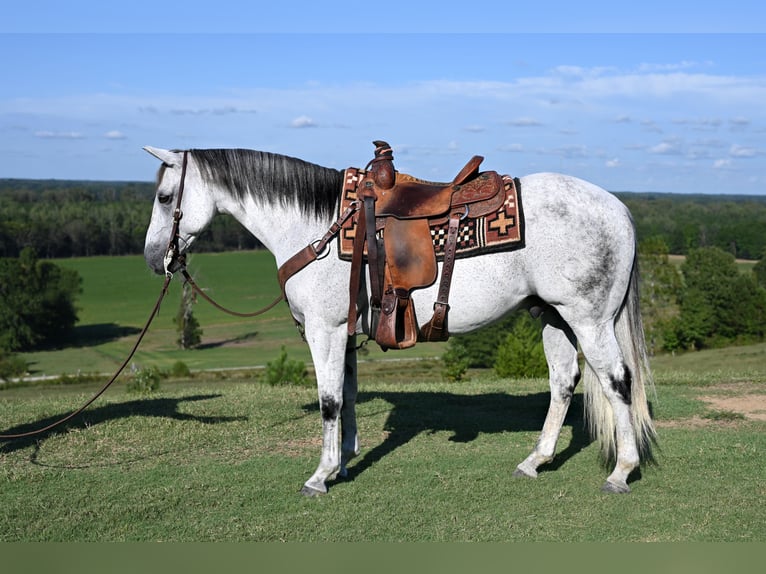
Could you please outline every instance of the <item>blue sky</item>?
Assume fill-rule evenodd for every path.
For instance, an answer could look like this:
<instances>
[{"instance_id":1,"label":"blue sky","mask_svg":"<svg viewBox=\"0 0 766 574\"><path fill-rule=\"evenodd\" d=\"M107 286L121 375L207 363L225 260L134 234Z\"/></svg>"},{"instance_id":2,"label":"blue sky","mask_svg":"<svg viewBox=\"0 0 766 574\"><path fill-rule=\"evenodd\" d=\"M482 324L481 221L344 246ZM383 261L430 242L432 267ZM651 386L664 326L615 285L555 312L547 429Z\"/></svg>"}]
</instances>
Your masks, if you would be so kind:
<instances>
[{"instance_id":1,"label":"blue sky","mask_svg":"<svg viewBox=\"0 0 766 574\"><path fill-rule=\"evenodd\" d=\"M373 138L393 143L397 168L428 179L449 180L473 154L485 155L484 168L517 175L540 171L560 171L582 177L614 191L766 194L766 10L755 1L718 15L705 8L683 10L683 3L644 1L641 8L619 7L617 3L538 3L531 8L490 8L491 2L478 1L454 11L437 2L387 3L383 9L340 1L329 11L318 3L281 2L264 11L254 3L153 3L137 0L124 7L104 7L104 3L36 2L34 9L8 8L0 27L0 177L112 180L152 180L158 164L140 148L145 145L170 148L245 147L283 153L332 167L363 166L371 155Z\"/></svg>"}]
</instances>

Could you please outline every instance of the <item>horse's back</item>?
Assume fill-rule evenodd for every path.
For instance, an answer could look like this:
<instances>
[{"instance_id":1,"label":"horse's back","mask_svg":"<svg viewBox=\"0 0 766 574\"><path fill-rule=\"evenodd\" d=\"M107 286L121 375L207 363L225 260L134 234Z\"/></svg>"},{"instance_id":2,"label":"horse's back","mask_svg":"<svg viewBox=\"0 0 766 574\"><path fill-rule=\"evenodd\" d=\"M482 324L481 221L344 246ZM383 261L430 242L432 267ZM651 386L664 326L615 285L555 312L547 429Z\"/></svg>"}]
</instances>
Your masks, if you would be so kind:
<instances>
[{"instance_id":1,"label":"horse's back","mask_svg":"<svg viewBox=\"0 0 766 574\"><path fill-rule=\"evenodd\" d=\"M556 173L538 173L519 178L521 208L524 220L524 246L506 252L490 254L458 260L455 267L451 297L450 330L455 333L468 331L497 319L534 297L561 307L571 306L579 314L612 316L620 306L629 282L635 247L635 236L630 212L616 197L596 185L575 177ZM433 287L417 294L419 319L426 320L435 295Z\"/></svg>"}]
</instances>

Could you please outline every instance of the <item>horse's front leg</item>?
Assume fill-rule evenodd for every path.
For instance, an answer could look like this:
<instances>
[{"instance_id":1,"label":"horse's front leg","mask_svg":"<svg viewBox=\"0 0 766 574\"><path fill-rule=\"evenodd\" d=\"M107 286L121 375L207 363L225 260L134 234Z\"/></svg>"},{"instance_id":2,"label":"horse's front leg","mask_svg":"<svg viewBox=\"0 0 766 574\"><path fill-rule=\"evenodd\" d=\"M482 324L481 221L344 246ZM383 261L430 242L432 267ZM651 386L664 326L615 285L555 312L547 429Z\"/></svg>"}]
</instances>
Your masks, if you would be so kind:
<instances>
[{"instance_id":1,"label":"horse's front leg","mask_svg":"<svg viewBox=\"0 0 766 574\"><path fill-rule=\"evenodd\" d=\"M339 422L344 399L343 392L346 364L346 349L348 338L345 324L332 326L324 324L316 326L307 320L305 335L310 348L316 375L322 425L322 451L319 465L314 473L304 485L301 492L309 496L327 493L326 481L335 477L341 469L341 460L339 444Z\"/></svg>"},{"instance_id":2,"label":"horse's front leg","mask_svg":"<svg viewBox=\"0 0 766 574\"><path fill-rule=\"evenodd\" d=\"M347 476L347 463L360 453L356 418L357 380L357 360L356 337L352 335L347 342L344 370L343 399L341 411L341 467L339 473L341 477Z\"/></svg>"}]
</instances>

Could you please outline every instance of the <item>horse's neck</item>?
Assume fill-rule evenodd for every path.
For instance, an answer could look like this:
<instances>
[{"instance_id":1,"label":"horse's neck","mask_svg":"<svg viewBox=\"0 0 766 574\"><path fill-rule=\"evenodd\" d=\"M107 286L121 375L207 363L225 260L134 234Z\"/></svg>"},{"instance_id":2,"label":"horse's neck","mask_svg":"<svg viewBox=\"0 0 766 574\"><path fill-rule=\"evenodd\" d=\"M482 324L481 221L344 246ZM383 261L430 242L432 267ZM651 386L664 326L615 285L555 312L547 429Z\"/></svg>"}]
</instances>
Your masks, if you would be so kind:
<instances>
[{"instance_id":1,"label":"horse's neck","mask_svg":"<svg viewBox=\"0 0 766 574\"><path fill-rule=\"evenodd\" d=\"M318 221L316 218L307 216L301 212L297 205L267 205L249 196L243 203L232 201L226 201L219 205L219 211L230 214L262 243L274 256L278 266L307 245L323 236L329 227L331 222Z\"/></svg>"}]
</instances>

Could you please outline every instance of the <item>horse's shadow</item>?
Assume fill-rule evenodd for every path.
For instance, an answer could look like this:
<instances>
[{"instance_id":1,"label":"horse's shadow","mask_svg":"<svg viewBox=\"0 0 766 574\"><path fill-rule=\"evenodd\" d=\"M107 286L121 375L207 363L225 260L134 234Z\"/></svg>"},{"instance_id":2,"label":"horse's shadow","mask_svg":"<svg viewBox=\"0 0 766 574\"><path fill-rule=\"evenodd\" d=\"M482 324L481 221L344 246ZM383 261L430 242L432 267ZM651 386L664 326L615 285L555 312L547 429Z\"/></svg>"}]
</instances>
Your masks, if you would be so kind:
<instances>
[{"instance_id":1,"label":"horse's shadow","mask_svg":"<svg viewBox=\"0 0 766 574\"><path fill-rule=\"evenodd\" d=\"M391 391L387 392L361 392L358 397L357 405L380 398L393 406L383 428L387 433L386 438L349 466L347 476L340 480L352 480L379 461L422 433L433 433L445 431L451 434L449 441L461 443L473 442L481 434L525 432L540 432L549 404L550 393L542 392L525 395L511 395L503 393L492 393L477 395L454 394L447 392L425 392ZM592 442L583 424L583 406L582 395L578 394L573 397L564 425L572 428L571 439L565 448L557 452L553 461L538 468L541 473L558 469ZM531 440L529 447L530 452L535 443ZM306 405L308 409L319 408Z\"/></svg>"},{"instance_id":2,"label":"horse's shadow","mask_svg":"<svg viewBox=\"0 0 766 574\"><path fill-rule=\"evenodd\" d=\"M174 398L151 398L139 399L88 409L65 423L42 433L27 437L0 441L0 453L11 453L40 443L46 439L67 433L73 429L83 429L114 420L135 416L168 418L181 421L194 421L206 424L215 424L246 420L246 417L214 416L200 416L179 412L179 407L182 403L207 400L222 397L220 393L215 394L204 394ZM52 416L4 430L0 434L5 435L12 435L28 433L48 426L65 417L69 413L61 413Z\"/></svg>"}]
</instances>

